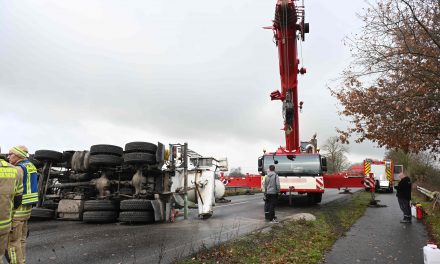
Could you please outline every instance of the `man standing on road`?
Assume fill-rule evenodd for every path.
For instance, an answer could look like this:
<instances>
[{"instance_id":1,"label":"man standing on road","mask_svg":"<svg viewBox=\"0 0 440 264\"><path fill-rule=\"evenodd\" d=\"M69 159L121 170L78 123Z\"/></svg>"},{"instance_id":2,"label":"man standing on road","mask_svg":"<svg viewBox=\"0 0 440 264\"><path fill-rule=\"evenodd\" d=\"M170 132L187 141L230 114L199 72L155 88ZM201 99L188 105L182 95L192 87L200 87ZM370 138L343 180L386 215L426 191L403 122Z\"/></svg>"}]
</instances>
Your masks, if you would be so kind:
<instances>
[{"instance_id":1,"label":"man standing on road","mask_svg":"<svg viewBox=\"0 0 440 264\"><path fill-rule=\"evenodd\" d=\"M411 209L410 205L411 195L411 182L409 177L407 176L402 172L399 175L400 179L401 179L397 187L396 186L397 191L396 195L398 199L399 205L401 209L403 212L404 218L399 222L404 223L411 223Z\"/></svg>"},{"instance_id":2,"label":"man standing on road","mask_svg":"<svg viewBox=\"0 0 440 264\"><path fill-rule=\"evenodd\" d=\"M276 172L275 173L275 168L274 164L269 166L269 171L265 177L264 181L265 197L265 212L268 212L268 218L266 218L272 222L270 223L278 223L278 222L275 215L275 207L277 202L278 196L278 194L280 190L280 183L279 178Z\"/></svg>"},{"instance_id":3,"label":"man standing on road","mask_svg":"<svg viewBox=\"0 0 440 264\"><path fill-rule=\"evenodd\" d=\"M21 203L23 188L22 183L22 175L20 171L0 157L0 264L3 264L3 257L7 248L8 242L8 238L11 230L12 214L12 210L17 208Z\"/></svg>"},{"instance_id":4,"label":"man standing on road","mask_svg":"<svg viewBox=\"0 0 440 264\"><path fill-rule=\"evenodd\" d=\"M8 255L12 264L18 263L19 264L25 263L26 259L25 250L28 227L26 226L31 213L32 205L38 203L38 179L37 170L33 164L27 159L28 155L28 149L24 146L16 146L10 149L8 157L10 162L17 167L17 169L23 172L23 197L21 205L17 209L13 211L12 231L9 237L8 248Z\"/></svg>"}]
</instances>

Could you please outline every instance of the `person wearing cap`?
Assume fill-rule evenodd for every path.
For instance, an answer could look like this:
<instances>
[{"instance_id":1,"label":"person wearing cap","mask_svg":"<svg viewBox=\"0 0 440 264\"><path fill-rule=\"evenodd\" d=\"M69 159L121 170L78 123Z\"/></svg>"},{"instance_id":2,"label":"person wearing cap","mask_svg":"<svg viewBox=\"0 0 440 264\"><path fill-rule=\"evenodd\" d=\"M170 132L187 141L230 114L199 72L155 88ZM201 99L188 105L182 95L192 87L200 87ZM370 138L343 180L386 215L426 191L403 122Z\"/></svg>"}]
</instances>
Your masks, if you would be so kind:
<instances>
[{"instance_id":1,"label":"person wearing cap","mask_svg":"<svg viewBox=\"0 0 440 264\"><path fill-rule=\"evenodd\" d=\"M8 240L12 225L12 215L13 209L17 208L21 205L23 189L22 180L23 175L17 168L7 162L0 156L0 264L3 264L3 257L6 250L7 250Z\"/></svg>"},{"instance_id":2,"label":"person wearing cap","mask_svg":"<svg viewBox=\"0 0 440 264\"><path fill-rule=\"evenodd\" d=\"M26 257L25 251L27 232L28 230L27 223L31 213L32 206L38 203L38 176L36 167L28 160L28 148L22 145L13 147L9 151L8 158L11 164L15 165L23 174L23 196L21 205L17 209L13 211L12 229L9 237L8 246L8 254L11 264L20 263L18 264L25 263Z\"/></svg>"}]
</instances>

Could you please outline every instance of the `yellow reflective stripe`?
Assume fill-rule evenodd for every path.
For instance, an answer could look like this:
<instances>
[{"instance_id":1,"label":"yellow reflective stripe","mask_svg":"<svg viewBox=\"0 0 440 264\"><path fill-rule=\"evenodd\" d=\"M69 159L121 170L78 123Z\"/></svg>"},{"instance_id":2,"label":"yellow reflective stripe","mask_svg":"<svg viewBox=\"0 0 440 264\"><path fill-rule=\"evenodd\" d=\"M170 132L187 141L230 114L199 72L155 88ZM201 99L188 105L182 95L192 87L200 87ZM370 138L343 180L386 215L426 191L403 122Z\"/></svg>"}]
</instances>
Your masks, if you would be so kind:
<instances>
[{"instance_id":1,"label":"yellow reflective stripe","mask_svg":"<svg viewBox=\"0 0 440 264\"><path fill-rule=\"evenodd\" d=\"M28 205L26 204L34 203L38 202L38 197L34 198L28 199L23 199L22 202L23 205Z\"/></svg>"},{"instance_id":2,"label":"yellow reflective stripe","mask_svg":"<svg viewBox=\"0 0 440 264\"><path fill-rule=\"evenodd\" d=\"M0 159L0 162L2 166L7 167L10 165L4 160Z\"/></svg>"},{"instance_id":3,"label":"yellow reflective stripe","mask_svg":"<svg viewBox=\"0 0 440 264\"><path fill-rule=\"evenodd\" d=\"M28 162L24 164L23 164L26 168L28 173L30 174L31 173L36 173L37 171L36 167L32 164L33 163Z\"/></svg>"},{"instance_id":4,"label":"yellow reflective stripe","mask_svg":"<svg viewBox=\"0 0 440 264\"><path fill-rule=\"evenodd\" d=\"M1 169L0 167L0 178L16 178L16 176L17 170L14 168L6 168L2 167Z\"/></svg>"},{"instance_id":5,"label":"yellow reflective stripe","mask_svg":"<svg viewBox=\"0 0 440 264\"><path fill-rule=\"evenodd\" d=\"M27 212L15 212L14 215L14 219L24 217L30 216L31 212L31 211Z\"/></svg>"},{"instance_id":6,"label":"yellow reflective stripe","mask_svg":"<svg viewBox=\"0 0 440 264\"><path fill-rule=\"evenodd\" d=\"M22 212L20 213L15 213L14 215L14 219L20 218L22 217L26 217L30 215L31 213L32 212L28 212L24 213L26 212Z\"/></svg>"},{"instance_id":7,"label":"yellow reflective stripe","mask_svg":"<svg viewBox=\"0 0 440 264\"><path fill-rule=\"evenodd\" d=\"M10 247L9 250L9 254L10 262L11 264L15 264L17 263L17 259L15 249L15 247Z\"/></svg>"},{"instance_id":8,"label":"yellow reflective stripe","mask_svg":"<svg viewBox=\"0 0 440 264\"><path fill-rule=\"evenodd\" d=\"M390 165L391 165L389 161L385 163L386 167L385 169L386 171L386 176L389 182L390 180L391 182L391 169Z\"/></svg>"},{"instance_id":9,"label":"yellow reflective stripe","mask_svg":"<svg viewBox=\"0 0 440 264\"><path fill-rule=\"evenodd\" d=\"M31 176L28 170L27 177L27 194L31 193L31 188L32 190L31 185Z\"/></svg>"},{"instance_id":10,"label":"yellow reflective stripe","mask_svg":"<svg viewBox=\"0 0 440 264\"><path fill-rule=\"evenodd\" d=\"M21 204L13 213L13 217L14 219L26 217L30 216L32 208L32 206L28 205Z\"/></svg>"},{"instance_id":11,"label":"yellow reflective stripe","mask_svg":"<svg viewBox=\"0 0 440 264\"><path fill-rule=\"evenodd\" d=\"M11 221L11 219L6 219L8 220L0 220L0 225L2 225L6 223L10 223Z\"/></svg>"},{"instance_id":12,"label":"yellow reflective stripe","mask_svg":"<svg viewBox=\"0 0 440 264\"><path fill-rule=\"evenodd\" d=\"M26 204L30 202L38 202L38 194L36 193L34 193L30 195L24 195L22 198L22 204Z\"/></svg>"},{"instance_id":13,"label":"yellow reflective stripe","mask_svg":"<svg viewBox=\"0 0 440 264\"><path fill-rule=\"evenodd\" d=\"M28 155L28 153L24 151L17 147L13 147L12 149L14 150L23 157L27 157Z\"/></svg>"},{"instance_id":14,"label":"yellow reflective stripe","mask_svg":"<svg viewBox=\"0 0 440 264\"><path fill-rule=\"evenodd\" d=\"M18 206L20 207L16 209L15 212L29 212L33 209L29 206L25 206L21 205L22 206Z\"/></svg>"},{"instance_id":15,"label":"yellow reflective stripe","mask_svg":"<svg viewBox=\"0 0 440 264\"><path fill-rule=\"evenodd\" d=\"M24 186L23 185L21 181L17 179L15 187L15 192L18 193L23 193Z\"/></svg>"},{"instance_id":16,"label":"yellow reflective stripe","mask_svg":"<svg viewBox=\"0 0 440 264\"><path fill-rule=\"evenodd\" d=\"M31 198L36 197L38 197L38 193L33 193L29 194L25 194L23 195L23 199Z\"/></svg>"},{"instance_id":17,"label":"yellow reflective stripe","mask_svg":"<svg viewBox=\"0 0 440 264\"><path fill-rule=\"evenodd\" d=\"M27 210L19 210L15 211L15 214L29 213L33 210L31 209Z\"/></svg>"},{"instance_id":18,"label":"yellow reflective stripe","mask_svg":"<svg viewBox=\"0 0 440 264\"><path fill-rule=\"evenodd\" d=\"M371 170L371 163L369 162L365 162L364 172L366 177L368 177Z\"/></svg>"},{"instance_id":19,"label":"yellow reflective stripe","mask_svg":"<svg viewBox=\"0 0 440 264\"><path fill-rule=\"evenodd\" d=\"M9 227L11 225L12 221L12 219L7 219L9 220L4 220L0 221L0 229L4 229Z\"/></svg>"}]
</instances>

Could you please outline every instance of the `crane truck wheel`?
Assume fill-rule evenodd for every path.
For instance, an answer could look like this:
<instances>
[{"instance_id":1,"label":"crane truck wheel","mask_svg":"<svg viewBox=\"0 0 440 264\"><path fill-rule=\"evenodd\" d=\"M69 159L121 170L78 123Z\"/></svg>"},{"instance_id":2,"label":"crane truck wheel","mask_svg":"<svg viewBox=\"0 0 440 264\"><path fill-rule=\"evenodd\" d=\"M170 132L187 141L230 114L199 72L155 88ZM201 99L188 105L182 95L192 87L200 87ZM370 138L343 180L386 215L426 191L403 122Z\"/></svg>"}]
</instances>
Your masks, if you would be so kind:
<instances>
[{"instance_id":1,"label":"crane truck wheel","mask_svg":"<svg viewBox=\"0 0 440 264\"><path fill-rule=\"evenodd\" d=\"M34 159L43 162L49 161L47 162L57 163L61 162L63 158L63 154L59 152L50 150L37 150L34 155Z\"/></svg>"},{"instance_id":2,"label":"crane truck wheel","mask_svg":"<svg viewBox=\"0 0 440 264\"><path fill-rule=\"evenodd\" d=\"M314 203L316 203L316 204L321 202L322 200L322 195L324 194L320 193L315 193L314 196Z\"/></svg>"},{"instance_id":3,"label":"crane truck wheel","mask_svg":"<svg viewBox=\"0 0 440 264\"><path fill-rule=\"evenodd\" d=\"M319 203L322 201L322 193L307 193L307 201L309 205L311 205Z\"/></svg>"},{"instance_id":4,"label":"crane truck wheel","mask_svg":"<svg viewBox=\"0 0 440 264\"><path fill-rule=\"evenodd\" d=\"M112 145L100 144L99 145L95 145L91 146L90 151L90 155L96 155L103 154L112 155L116 156L121 157L123 153L123 149L121 147Z\"/></svg>"},{"instance_id":5,"label":"crane truck wheel","mask_svg":"<svg viewBox=\"0 0 440 264\"><path fill-rule=\"evenodd\" d=\"M146 153L155 154L157 150L157 145L147 142L130 142L125 145L125 153L140 152Z\"/></svg>"}]
</instances>

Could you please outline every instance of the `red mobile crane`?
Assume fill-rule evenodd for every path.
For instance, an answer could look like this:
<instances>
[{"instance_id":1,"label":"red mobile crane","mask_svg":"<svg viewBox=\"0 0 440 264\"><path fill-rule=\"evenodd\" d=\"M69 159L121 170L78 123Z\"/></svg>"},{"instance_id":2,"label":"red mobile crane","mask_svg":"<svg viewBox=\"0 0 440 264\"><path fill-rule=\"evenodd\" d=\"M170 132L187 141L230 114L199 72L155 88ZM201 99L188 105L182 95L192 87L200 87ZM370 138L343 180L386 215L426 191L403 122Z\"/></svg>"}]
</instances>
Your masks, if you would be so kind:
<instances>
[{"instance_id":1,"label":"red mobile crane","mask_svg":"<svg viewBox=\"0 0 440 264\"><path fill-rule=\"evenodd\" d=\"M302 41L304 41L305 33L309 33L309 24L304 22L304 16L305 14L303 6L296 6L292 0L278 0L276 7L274 23L271 28L273 29L275 42L278 47L281 81L281 93L277 90L271 93L271 100L281 100L283 103L284 128L286 141L285 151L300 153L299 126L299 122L298 109L302 109L302 101L298 106L298 81L297 77L298 73L305 74L307 70L304 68L298 69L299 63L297 48L297 32Z\"/></svg>"},{"instance_id":2,"label":"red mobile crane","mask_svg":"<svg viewBox=\"0 0 440 264\"><path fill-rule=\"evenodd\" d=\"M275 42L278 48L281 83L281 92L277 90L270 94L271 100L282 100L282 105L286 146L280 146L277 151L266 153L258 159L258 169L262 176L266 174L270 165L275 165L276 171L280 177L281 193L291 193L307 194L310 202L315 203L321 202L325 182L330 188L349 187L363 187L363 175L355 175L337 174L325 176L326 168L326 158L321 156L317 150L316 134L310 141L300 142L299 135L299 117L298 113L302 108L302 102L298 102L298 74L306 74L306 68L299 68L299 63L297 47L297 41L305 41L305 33L309 33L309 24L305 22L305 14L304 5L298 5L299 0L277 0L273 25L265 28L273 30Z\"/></svg>"}]
</instances>

